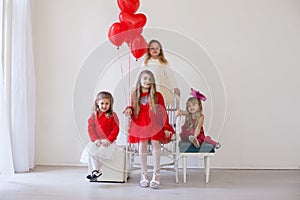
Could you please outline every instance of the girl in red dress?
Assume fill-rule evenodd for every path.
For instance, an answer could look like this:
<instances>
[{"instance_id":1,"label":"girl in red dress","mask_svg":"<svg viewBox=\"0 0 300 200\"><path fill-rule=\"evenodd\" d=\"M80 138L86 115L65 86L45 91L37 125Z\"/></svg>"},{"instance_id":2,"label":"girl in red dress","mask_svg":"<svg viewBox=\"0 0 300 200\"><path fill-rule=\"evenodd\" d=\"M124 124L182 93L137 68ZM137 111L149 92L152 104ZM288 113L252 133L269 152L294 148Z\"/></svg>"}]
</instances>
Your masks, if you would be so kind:
<instances>
[{"instance_id":1,"label":"girl in red dress","mask_svg":"<svg viewBox=\"0 0 300 200\"><path fill-rule=\"evenodd\" d=\"M88 120L88 132L90 141L82 154L81 159L82 162L89 163L89 167L92 173L86 177L92 181L96 181L98 177L102 176L102 159L108 159L113 155L106 155L111 154L114 147L112 143L116 140L119 132L119 120L116 113L113 110L113 99L112 95L108 92L103 91L98 93L94 103L93 110L91 115Z\"/></svg>"},{"instance_id":2,"label":"girl in red dress","mask_svg":"<svg viewBox=\"0 0 300 200\"><path fill-rule=\"evenodd\" d=\"M182 132L180 133L181 141L190 142L194 145L195 148L199 148L202 143L205 142L211 144L217 149L221 147L221 144L211 139L210 136L205 136L204 133L203 125L204 121L204 116L202 113L202 104L201 100L205 101L206 97L198 91L192 90L191 94L194 96L188 99L186 103L186 111L178 110L176 115L180 115L184 114L186 116L184 125L182 127Z\"/></svg>"},{"instance_id":3,"label":"girl in red dress","mask_svg":"<svg viewBox=\"0 0 300 200\"><path fill-rule=\"evenodd\" d=\"M141 171L142 169L140 184L141 187L147 187L158 188L160 183L160 152L161 143L166 143L170 142L171 137L174 132L174 128L169 124L163 96L158 92L156 90L155 78L152 72L148 70L144 70L139 75L136 85L136 87L132 95L132 104L125 110L125 114L131 116L131 121L129 127L129 143L139 143L139 152L141 160ZM154 166L154 172L151 182L149 179L147 172L147 145L150 140L153 151L152 151Z\"/></svg>"}]
</instances>

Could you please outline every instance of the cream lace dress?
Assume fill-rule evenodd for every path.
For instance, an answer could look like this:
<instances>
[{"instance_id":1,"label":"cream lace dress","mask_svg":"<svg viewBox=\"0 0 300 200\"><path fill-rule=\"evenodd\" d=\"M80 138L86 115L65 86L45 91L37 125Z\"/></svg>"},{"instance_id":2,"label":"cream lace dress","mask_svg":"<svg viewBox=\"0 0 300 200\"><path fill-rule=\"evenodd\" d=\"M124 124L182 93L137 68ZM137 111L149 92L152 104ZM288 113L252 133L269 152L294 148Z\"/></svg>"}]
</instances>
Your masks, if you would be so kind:
<instances>
[{"instance_id":1,"label":"cream lace dress","mask_svg":"<svg viewBox=\"0 0 300 200\"><path fill-rule=\"evenodd\" d=\"M165 64L161 64L159 60L151 58L148 62L147 65L143 64L141 71L146 69L151 71L154 75L156 84L157 90L158 91L163 95L165 102L166 105L173 105L176 103L175 98L176 97L173 91L174 88L178 88L173 71L172 70L169 66Z\"/></svg>"}]
</instances>

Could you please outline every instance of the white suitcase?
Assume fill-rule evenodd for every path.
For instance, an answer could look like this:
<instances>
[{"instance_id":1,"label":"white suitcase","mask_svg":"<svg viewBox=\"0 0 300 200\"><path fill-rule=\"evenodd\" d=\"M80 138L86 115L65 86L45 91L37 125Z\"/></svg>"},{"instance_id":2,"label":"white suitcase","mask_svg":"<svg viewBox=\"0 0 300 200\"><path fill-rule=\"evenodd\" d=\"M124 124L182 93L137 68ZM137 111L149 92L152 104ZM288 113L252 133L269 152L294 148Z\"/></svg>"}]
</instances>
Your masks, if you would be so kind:
<instances>
[{"instance_id":1,"label":"white suitcase","mask_svg":"<svg viewBox=\"0 0 300 200\"><path fill-rule=\"evenodd\" d=\"M118 146L117 144L115 151L114 150L114 155L112 160L107 160L103 163L102 176L101 176L96 180L99 182L123 182L121 183L127 182L128 174L127 176L126 167L126 147L124 146Z\"/></svg>"}]
</instances>

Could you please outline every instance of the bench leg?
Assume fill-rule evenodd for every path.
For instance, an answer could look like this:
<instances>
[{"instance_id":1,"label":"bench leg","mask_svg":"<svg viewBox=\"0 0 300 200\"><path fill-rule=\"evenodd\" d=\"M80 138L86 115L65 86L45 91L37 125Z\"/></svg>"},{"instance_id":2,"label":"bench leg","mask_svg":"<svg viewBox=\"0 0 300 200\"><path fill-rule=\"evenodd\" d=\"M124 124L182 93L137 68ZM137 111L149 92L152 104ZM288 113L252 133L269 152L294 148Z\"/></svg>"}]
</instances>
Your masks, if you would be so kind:
<instances>
[{"instance_id":1,"label":"bench leg","mask_svg":"<svg viewBox=\"0 0 300 200\"><path fill-rule=\"evenodd\" d=\"M207 184L209 182L210 168L210 156L205 156L204 159L205 170L206 182Z\"/></svg>"},{"instance_id":2,"label":"bench leg","mask_svg":"<svg viewBox=\"0 0 300 200\"><path fill-rule=\"evenodd\" d=\"M175 181L178 185L179 182L178 175L178 160L176 159L174 164L175 166L174 165L175 169Z\"/></svg>"},{"instance_id":3,"label":"bench leg","mask_svg":"<svg viewBox=\"0 0 300 200\"><path fill-rule=\"evenodd\" d=\"M186 156L182 156L183 171L183 182L186 183L186 179L187 165L187 157Z\"/></svg>"}]
</instances>

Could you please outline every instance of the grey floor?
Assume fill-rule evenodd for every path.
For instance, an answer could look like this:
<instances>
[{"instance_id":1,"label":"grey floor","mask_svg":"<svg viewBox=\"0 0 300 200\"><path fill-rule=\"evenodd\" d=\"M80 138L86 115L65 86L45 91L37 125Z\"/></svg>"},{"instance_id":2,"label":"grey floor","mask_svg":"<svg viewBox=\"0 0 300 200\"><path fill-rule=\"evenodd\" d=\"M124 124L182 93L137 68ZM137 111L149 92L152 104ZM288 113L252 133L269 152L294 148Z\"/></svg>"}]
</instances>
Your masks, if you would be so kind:
<instances>
[{"instance_id":1,"label":"grey floor","mask_svg":"<svg viewBox=\"0 0 300 200\"><path fill-rule=\"evenodd\" d=\"M127 183L91 183L86 181L85 178L87 167L65 167L43 166L37 166L34 170L28 173L19 173L11 178L0 176L0 200L10 200L14 199L19 200L49 200L104 199L114 200L127 199L151 200L158 199L174 200L178 199L203 200L215 200L219 199L242 200L258 200L262 199L275 200L300 200L300 170L228 170L212 169L209 183L205 185L203 170L188 169L187 184L182 183L182 172L179 173L180 183L176 184L173 172L161 171L161 187L156 190L148 188L141 188L138 186L139 176L138 171L132 174Z\"/></svg>"}]
</instances>

